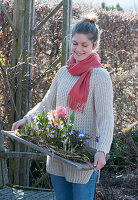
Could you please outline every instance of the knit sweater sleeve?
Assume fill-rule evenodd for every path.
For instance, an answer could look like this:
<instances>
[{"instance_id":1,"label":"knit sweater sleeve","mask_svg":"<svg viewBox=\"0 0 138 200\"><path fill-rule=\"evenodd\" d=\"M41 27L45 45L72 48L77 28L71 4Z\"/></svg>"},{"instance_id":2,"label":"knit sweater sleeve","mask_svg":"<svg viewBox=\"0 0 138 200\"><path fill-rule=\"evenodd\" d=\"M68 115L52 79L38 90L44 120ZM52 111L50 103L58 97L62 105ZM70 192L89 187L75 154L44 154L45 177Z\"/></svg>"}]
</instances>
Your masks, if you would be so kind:
<instances>
[{"instance_id":1,"label":"knit sweater sleeve","mask_svg":"<svg viewBox=\"0 0 138 200\"><path fill-rule=\"evenodd\" d=\"M112 82L109 74L106 69L98 68L96 73L95 76L95 96L95 103L96 117L96 121L98 130L99 140L97 151L102 151L106 153L109 153L111 145L113 138L114 119L113 112L113 91Z\"/></svg>"},{"instance_id":2,"label":"knit sweater sleeve","mask_svg":"<svg viewBox=\"0 0 138 200\"><path fill-rule=\"evenodd\" d=\"M56 108L56 101L57 89L59 78L60 77L62 72L63 72L63 68L59 69L55 76L55 78L54 78L52 83L49 89L44 97L41 102L40 102L25 115L24 118L27 118L28 122L30 122L32 116L33 117L37 116L37 114L41 114L44 110L47 114L47 112Z\"/></svg>"}]
</instances>

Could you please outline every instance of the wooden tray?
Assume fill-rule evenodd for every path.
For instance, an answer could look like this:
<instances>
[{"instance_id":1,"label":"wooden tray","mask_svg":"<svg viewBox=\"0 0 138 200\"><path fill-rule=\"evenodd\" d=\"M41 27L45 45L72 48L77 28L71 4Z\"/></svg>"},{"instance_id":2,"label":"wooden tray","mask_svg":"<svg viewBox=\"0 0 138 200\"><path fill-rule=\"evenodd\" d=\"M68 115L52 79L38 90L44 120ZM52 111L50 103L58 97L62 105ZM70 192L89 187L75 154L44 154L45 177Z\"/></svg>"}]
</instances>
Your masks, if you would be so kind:
<instances>
[{"instance_id":1,"label":"wooden tray","mask_svg":"<svg viewBox=\"0 0 138 200\"><path fill-rule=\"evenodd\" d=\"M85 170L83 171L94 169L94 167L92 163L87 163L87 164L75 162L71 161L57 155L45 148L43 148L39 146L21 138L16 135L15 135L13 131L6 131L2 130L1 133L2 134L6 136L10 137L10 138L15 140L32 148L42 153L46 156L48 155L56 159L61 161L62 162L67 164L79 170ZM96 151L97 150L91 149L92 153L94 154ZM106 160L109 158L109 155L107 155Z\"/></svg>"}]
</instances>

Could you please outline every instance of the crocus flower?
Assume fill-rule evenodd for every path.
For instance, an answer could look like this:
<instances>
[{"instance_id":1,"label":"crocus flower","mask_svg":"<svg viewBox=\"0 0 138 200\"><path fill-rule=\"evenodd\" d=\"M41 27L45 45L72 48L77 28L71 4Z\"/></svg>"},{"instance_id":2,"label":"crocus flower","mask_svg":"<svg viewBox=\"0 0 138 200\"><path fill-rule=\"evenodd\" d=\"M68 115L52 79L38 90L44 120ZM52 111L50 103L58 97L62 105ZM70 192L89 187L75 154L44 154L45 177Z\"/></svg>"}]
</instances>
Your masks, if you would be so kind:
<instances>
[{"instance_id":1,"label":"crocus flower","mask_svg":"<svg viewBox=\"0 0 138 200\"><path fill-rule=\"evenodd\" d=\"M32 118L32 114L29 114L29 117Z\"/></svg>"},{"instance_id":2,"label":"crocus flower","mask_svg":"<svg viewBox=\"0 0 138 200\"><path fill-rule=\"evenodd\" d=\"M39 130L39 128L40 127L36 126L32 129L37 130Z\"/></svg>"},{"instance_id":3,"label":"crocus flower","mask_svg":"<svg viewBox=\"0 0 138 200\"><path fill-rule=\"evenodd\" d=\"M31 121L35 121L36 119L36 117L33 117L32 114L29 114L29 116L31 120Z\"/></svg>"},{"instance_id":4,"label":"crocus flower","mask_svg":"<svg viewBox=\"0 0 138 200\"><path fill-rule=\"evenodd\" d=\"M62 130L63 129L63 125L60 124L59 123L57 128L60 130Z\"/></svg>"},{"instance_id":5,"label":"crocus flower","mask_svg":"<svg viewBox=\"0 0 138 200\"><path fill-rule=\"evenodd\" d=\"M64 139L60 141L64 144L66 144L67 140L68 139Z\"/></svg>"},{"instance_id":6,"label":"crocus flower","mask_svg":"<svg viewBox=\"0 0 138 200\"><path fill-rule=\"evenodd\" d=\"M51 138L54 138L54 135L53 134L49 134L50 139Z\"/></svg>"},{"instance_id":7,"label":"crocus flower","mask_svg":"<svg viewBox=\"0 0 138 200\"><path fill-rule=\"evenodd\" d=\"M50 132L52 134L56 132L52 129Z\"/></svg>"},{"instance_id":8,"label":"crocus flower","mask_svg":"<svg viewBox=\"0 0 138 200\"><path fill-rule=\"evenodd\" d=\"M30 118L32 119L30 120L35 121L35 118L33 117Z\"/></svg>"}]
</instances>

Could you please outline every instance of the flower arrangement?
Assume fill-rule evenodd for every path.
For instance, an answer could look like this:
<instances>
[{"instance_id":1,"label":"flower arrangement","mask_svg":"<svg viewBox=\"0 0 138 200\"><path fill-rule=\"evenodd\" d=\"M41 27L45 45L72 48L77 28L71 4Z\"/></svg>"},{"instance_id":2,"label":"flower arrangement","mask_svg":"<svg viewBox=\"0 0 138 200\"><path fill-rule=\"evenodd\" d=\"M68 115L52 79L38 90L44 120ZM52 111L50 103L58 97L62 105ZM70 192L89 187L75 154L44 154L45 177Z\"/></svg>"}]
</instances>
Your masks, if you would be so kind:
<instances>
[{"instance_id":1,"label":"flower arrangement","mask_svg":"<svg viewBox=\"0 0 138 200\"><path fill-rule=\"evenodd\" d=\"M68 119L66 113L66 109L63 107L59 107L55 110L52 110L46 114L44 111L42 114L38 114L35 118L31 117L31 122L29 123L26 122L25 126L17 131L18 135L18 136L23 137L30 140L40 146L42 146L48 148L56 154L67 159L77 162L85 163L89 162L93 162L93 156L90 152L88 147L89 143L88 140L90 139L90 135L83 132L85 131L81 130L73 130L74 116L74 110L72 113L70 117L70 119Z\"/></svg>"}]
</instances>

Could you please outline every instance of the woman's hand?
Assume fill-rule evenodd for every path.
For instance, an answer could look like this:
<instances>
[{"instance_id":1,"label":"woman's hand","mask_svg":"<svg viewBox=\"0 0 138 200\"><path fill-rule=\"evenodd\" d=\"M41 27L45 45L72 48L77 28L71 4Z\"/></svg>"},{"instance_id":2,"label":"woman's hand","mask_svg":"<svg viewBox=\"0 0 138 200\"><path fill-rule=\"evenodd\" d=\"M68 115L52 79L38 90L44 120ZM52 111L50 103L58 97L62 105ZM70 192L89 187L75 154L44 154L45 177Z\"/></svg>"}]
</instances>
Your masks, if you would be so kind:
<instances>
[{"instance_id":1,"label":"woman's hand","mask_svg":"<svg viewBox=\"0 0 138 200\"><path fill-rule=\"evenodd\" d=\"M105 153L101 151L99 151L95 154L94 163L94 168L95 170L99 170L99 169L103 168L106 163L105 157Z\"/></svg>"},{"instance_id":2,"label":"woman's hand","mask_svg":"<svg viewBox=\"0 0 138 200\"><path fill-rule=\"evenodd\" d=\"M24 118L20 120L14 123L13 122L12 129L10 130L14 131L23 126L24 126L24 125L27 120L28 119Z\"/></svg>"}]
</instances>

